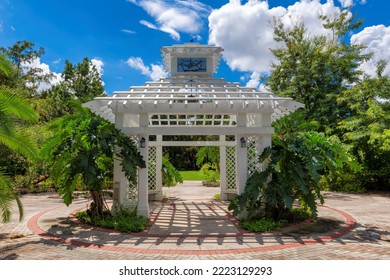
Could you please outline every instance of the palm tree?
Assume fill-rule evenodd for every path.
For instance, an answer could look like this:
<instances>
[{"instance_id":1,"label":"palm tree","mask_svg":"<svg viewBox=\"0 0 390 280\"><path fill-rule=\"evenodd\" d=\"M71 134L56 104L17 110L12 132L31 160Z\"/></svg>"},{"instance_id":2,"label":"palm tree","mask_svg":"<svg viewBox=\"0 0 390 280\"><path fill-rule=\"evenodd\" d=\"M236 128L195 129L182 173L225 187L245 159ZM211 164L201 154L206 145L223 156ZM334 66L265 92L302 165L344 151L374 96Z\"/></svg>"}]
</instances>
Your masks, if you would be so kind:
<instances>
[{"instance_id":1,"label":"palm tree","mask_svg":"<svg viewBox=\"0 0 390 280\"><path fill-rule=\"evenodd\" d=\"M18 121L24 121L31 122L37 120L38 115L26 100L16 95L12 89L0 86L0 144L31 159L37 158L38 152L36 147L32 141L27 136L23 134L22 130L18 128ZM23 208L19 197L13 192L10 178L5 173L0 167L0 212L3 222L10 222L12 202L16 201L19 211L19 219L22 219L23 215ZM0 54L0 75L7 77L14 71L14 67L12 64L4 55Z\"/></svg>"}]
</instances>

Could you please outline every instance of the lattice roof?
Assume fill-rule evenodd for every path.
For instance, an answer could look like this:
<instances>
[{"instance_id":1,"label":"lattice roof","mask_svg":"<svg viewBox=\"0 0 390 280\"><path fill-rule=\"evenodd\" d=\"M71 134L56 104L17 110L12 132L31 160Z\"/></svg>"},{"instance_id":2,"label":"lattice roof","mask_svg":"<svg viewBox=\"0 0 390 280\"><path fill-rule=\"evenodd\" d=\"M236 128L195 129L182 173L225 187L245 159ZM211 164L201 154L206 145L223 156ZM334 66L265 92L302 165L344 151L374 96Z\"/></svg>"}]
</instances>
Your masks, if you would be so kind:
<instances>
[{"instance_id":1,"label":"lattice roof","mask_svg":"<svg viewBox=\"0 0 390 280\"><path fill-rule=\"evenodd\" d=\"M114 92L113 96L103 97L98 97L84 105L108 120L114 122L116 113L121 113L129 115L149 114L149 126L184 125L191 123L195 115L199 124L205 126L209 125L209 119L215 120L211 124L222 126L227 122L216 115L228 115L230 122L228 126L232 126L237 115L241 113L252 114L271 114L273 121L303 106L303 104L296 102L289 98L276 97L269 93L262 93L253 88L244 87L239 84L213 77L212 73L217 69L223 49L219 47L189 43L190 44L176 45L162 48L163 59L167 71L171 71L171 77L152 82L148 82L141 86L132 86L129 90ZM202 58L207 59L207 70L198 72L190 70L187 72L170 68L178 66L177 61L180 57L191 58ZM162 115L170 115L169 122L163 119Z\"/></svg>"},{"instance_id":2,"label":"lattice roof","mask_svg":"<svg viewBox=\"0 0 390 280\"><path fill-rule=\"evenodd\" d=\"M118 113L138 114L142 113L159 114L181 114L185 115L194 114L226 114L249 113L254 114L267 113L271 113L273 120L277 119L299 108L303 107L303 104L294 101L290 98L277 97L267 93L261 93L253 88L243 87L236 83L227 82L223 79L211 78L186 79L178 78L166 78L156 82L149 82L142 86L133 86L127 91L115 91L113 96L103 97L98 97L84 105L110 121L114 121L114 113Z\"/></svg>"}]
</instances>

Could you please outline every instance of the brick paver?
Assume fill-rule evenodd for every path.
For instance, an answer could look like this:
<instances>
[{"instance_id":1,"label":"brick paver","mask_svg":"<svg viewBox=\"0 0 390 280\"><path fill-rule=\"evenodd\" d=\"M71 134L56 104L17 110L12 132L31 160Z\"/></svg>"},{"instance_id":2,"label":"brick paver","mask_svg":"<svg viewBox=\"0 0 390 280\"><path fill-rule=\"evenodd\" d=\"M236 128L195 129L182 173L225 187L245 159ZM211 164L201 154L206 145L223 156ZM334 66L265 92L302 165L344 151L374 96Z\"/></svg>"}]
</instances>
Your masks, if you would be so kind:
<instances>
[{"instance_id":1,"label":"brick paver","mask_svg":"<svg viewBox=\"0 0 390 280\"><path fill-rule=\"evenodd\" d=\"M308 232L276 232L260 234L249 234L236 227L235 220L227 211L227 204L198 197L194 197L187 200L172 198L164 204L156 203L152 206L153 216L152 225L146 232L139 234L125 234L112 231L100 230L74 223L69 217L71 213L86 206L90 202L84 198L77 199L67 208L56 195L23 196L22 200L25 208L25 219L19 224L15 215L11 223L0 225L0 259L24 259L31 260L62 259L130 259L293 259L390 259L390 197L382 195L355 195L335 193L325 193L326 207L319 207L320 217L340 221L341 231L316 234Z\"/></svg>"}]
</instances>

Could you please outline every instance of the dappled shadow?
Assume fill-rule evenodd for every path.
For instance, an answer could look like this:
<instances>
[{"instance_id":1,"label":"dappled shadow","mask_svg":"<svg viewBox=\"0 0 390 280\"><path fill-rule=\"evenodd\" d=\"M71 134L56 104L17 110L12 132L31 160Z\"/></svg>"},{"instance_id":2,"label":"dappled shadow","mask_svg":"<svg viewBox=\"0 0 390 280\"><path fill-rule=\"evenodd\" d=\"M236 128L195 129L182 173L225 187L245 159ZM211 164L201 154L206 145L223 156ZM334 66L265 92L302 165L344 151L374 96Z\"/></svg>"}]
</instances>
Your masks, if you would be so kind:
<instances>
[{"instance_id":1,"label":"dappled shadow","mask_svg":"<svg viewBox=\"0 0 390 280\"><path fill-rule=\"evenodd\" d=\"M325 201L326 201L329 199L335 200L338 201L350 201L359 200L360 198L360 196L358 195L351 195L342 193L334 192L327 192L322 194Z\"/></svg>"},{"instance_id":2,"label":"dappled shadow","mask_svg":"<svg viewBox=\"0 0 390 280\"><path fill-rule=\"evenodd\" d=\"M360 243L366 243L375 244L383 242L389 242L390 244L390 230L359 224L357 224L357 226L355 230L348 234L340 237L335 240L338 242L344 244L353 242Z\"/></svg>"}]
</instances>

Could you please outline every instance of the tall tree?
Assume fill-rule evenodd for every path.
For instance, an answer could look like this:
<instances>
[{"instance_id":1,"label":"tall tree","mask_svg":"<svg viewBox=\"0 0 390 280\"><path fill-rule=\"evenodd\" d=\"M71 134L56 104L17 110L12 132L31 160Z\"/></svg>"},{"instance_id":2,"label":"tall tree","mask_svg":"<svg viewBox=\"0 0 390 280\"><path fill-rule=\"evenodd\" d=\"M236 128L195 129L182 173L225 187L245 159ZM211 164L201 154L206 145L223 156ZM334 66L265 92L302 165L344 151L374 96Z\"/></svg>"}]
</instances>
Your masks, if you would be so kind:
<instances>
[{"instance_id":1,"label":"tall tree","mask_svg":"<svg viewBox=\"0 0 390 280\"><path fill-rule=\"evenodd\" d=\"M310 37L303 23L295 23L292 28L287 27L280 21L275 21L274 36L275 41L280 42L282 47L271 50L278 62L272 65L273 69L267 83L273 93L283 96L289 96L305 104L306 119L319 121L323 132L328 128L333 129L340 117L345 114L345 108L341 108L337 103L337 96L358 80L362 73L358 68L362 61L369 58L371 54L362 54L363 46L346 44L343 39L347 32L360 26L361 22L349 16L350 10L342 11L340 16L332 20L324 16L320 17L324 20L324 27L332 31L333 37L319 36Z\"/></svg>"},{"instance_id":2,"label":"tall tree","mask_svg":"<svg viewBox=\"0 0 390 280\"><path fill-rule=\"evenodd\" d=\"M67 90L83 103L90 101L95 97L105 95L104 89L101 77L95 65L86 57L82 62L75 65L68 61L66 61L64 71L62 75L64 79L64 85L66 85Z\"/></svg>"},{"instance_id":3,"label":"tall tree","mask_svg":"<svg viewBox=\"0 0 390 280\"><path fill-rule=\"evenodd\" d=\"M377 66L377 77L372 77L366 76L354 86L346 91L338 98L338 102L341 106L349 108L347 117L340 121L338 128L343 140L351 146L351 150L359 161L364 167L362 174L359 175L356 181L369 188L382 189L390 190L390 77L382 75L386 65L385 61L380 61Z\"/></svg>"},{"instance_id":4,"label":"tall tree","mask_svg":"<svg viewBox=\"0 0 390 280\"><path fill-rule=\"evenodd\" d=\"M32 142L18 127L17 124L19 120L32 122L37 120L37 114L29 104L22 98L14 93L12 89L0 85L0 146L2 145L31 159L37 158L38 154L36 146ZM11 202L16 201L19 209L20 219L23 217L23 208L19 197L14 193L9 179L6 175L4 171L0 169L0 210L3 222L7 222L10 220L11 208ZM12 63L3 55L0 55L0 73L7 76L14 71Z\"/></svg>"},{"instance_id":5,"label":"tall tree","mask_svg":"<svg viewBox=\"0 0 390 280\"><path fill-rule=\"evenodd\" d=\"M19 92L27 97L31 97L37 95L38 91L38 87L41 82L49 83L52 75L49 73L43 73L42 69L34 66L34 61L39 59L45 52L44 48L40 47L37 50L34 43L24 40L19 40L13 45L7 48L1 47L0 51L3 55L7 56L16 67L12 74L7 76L3 76L1 80L1 84L14 88L18 88L22 91Z\"/></svg>"}]
</instances>

